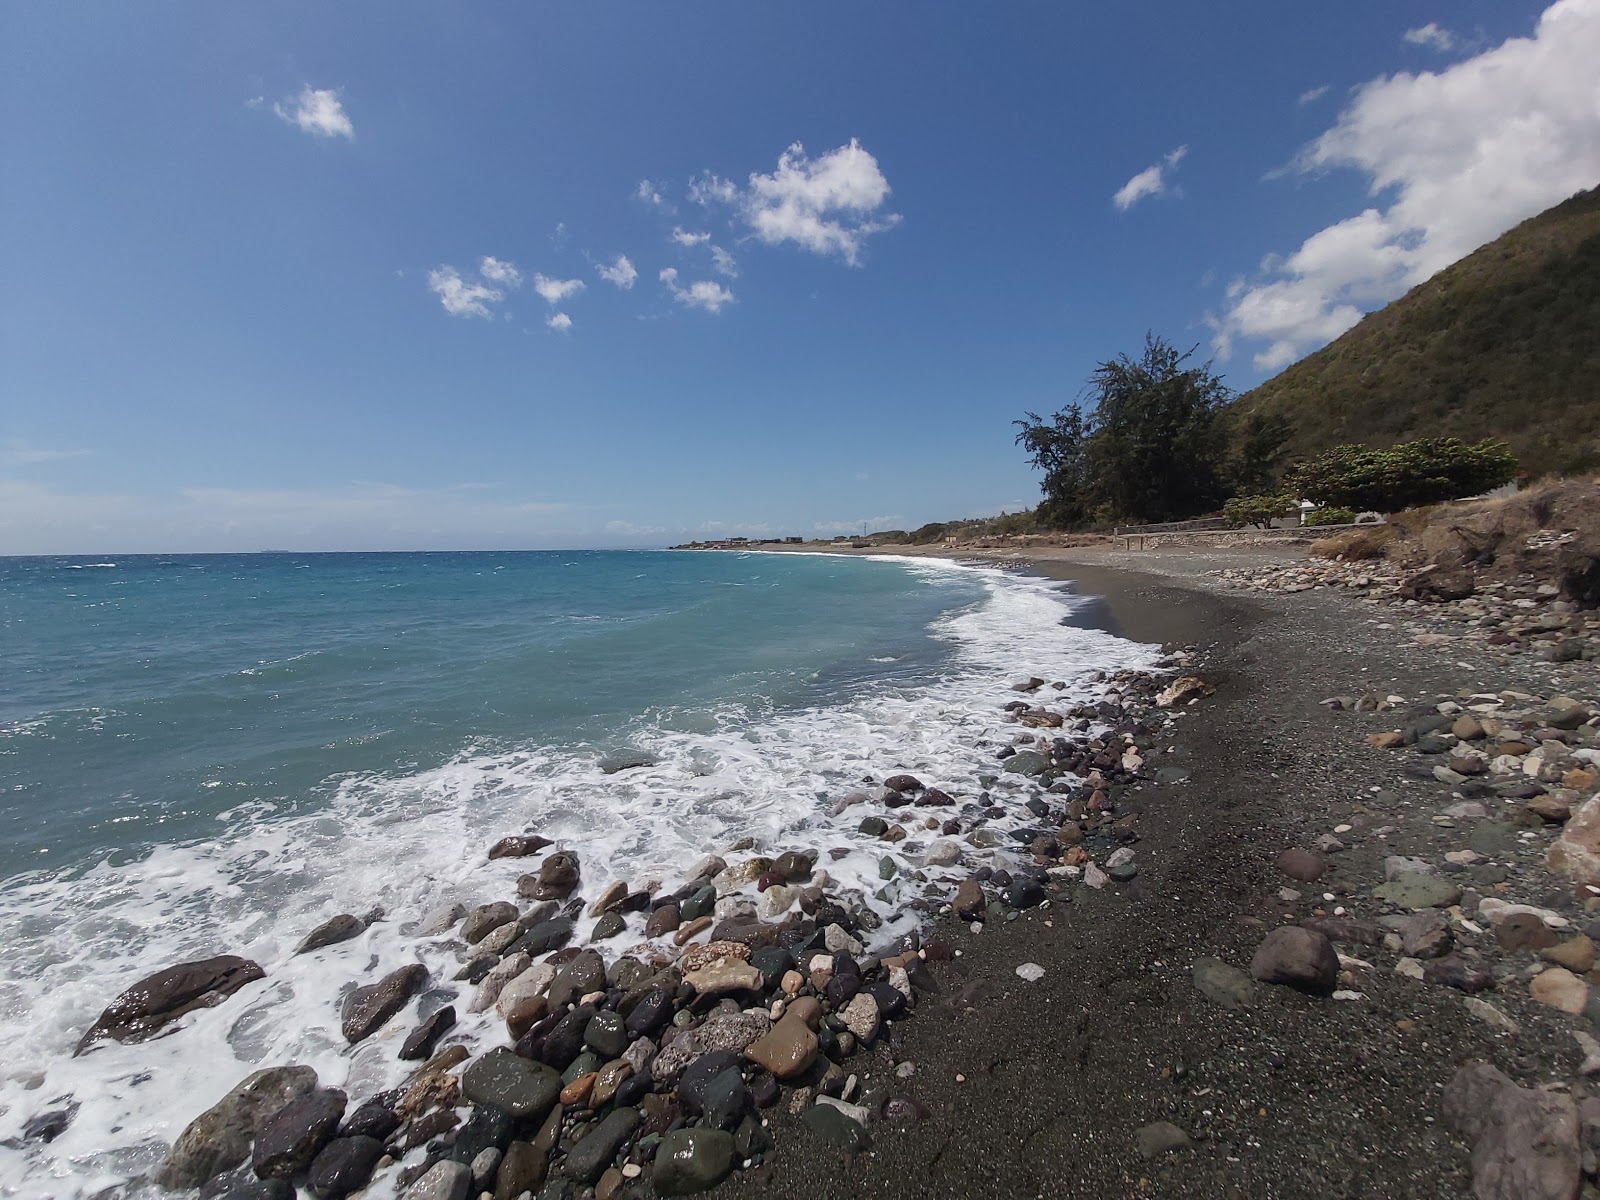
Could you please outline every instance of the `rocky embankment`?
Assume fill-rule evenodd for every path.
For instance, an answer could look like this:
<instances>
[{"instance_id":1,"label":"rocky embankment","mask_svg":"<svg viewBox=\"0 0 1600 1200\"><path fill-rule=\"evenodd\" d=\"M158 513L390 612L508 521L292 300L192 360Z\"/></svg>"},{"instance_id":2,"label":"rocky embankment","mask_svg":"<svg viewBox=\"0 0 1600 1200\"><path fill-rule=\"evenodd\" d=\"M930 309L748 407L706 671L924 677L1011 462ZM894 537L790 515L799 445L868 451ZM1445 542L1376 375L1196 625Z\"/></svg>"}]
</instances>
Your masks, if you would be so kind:
<instances>
[{"instance_id":1,"label":"rocky embankment","mask_svg":"<svg viewBox=\"0 0 1600 1200\"><path fill-rule=\"evenodd\" d=\"M712 1188L734 1173L759 1168L773 1146L773 1111L798 1117L815 1153L848 1156L867 1150L880 1127L915 1124L927 1116L913 1064L896 1054L894 1029L940 989L932 969L961 955L938 930L958 921L964 936L1070 901L1075 891L1123 888L1140 875L1140 810L1125 798L1182 783L1188 771L1153 759L1171 716L1212 692L1200 677L1169 672L1103 676L1097 703L1050 702L1067 684L1032 677L1012 683L1002 707L1015 732L993 744L993 770L936 787L902 772L836 798L834 814L861 813L853 843L768 850L745 844L687 867L680 887L616 882L588 895L580 856L531 831L507 836L486 849L486 860L527 860L513 894L468 907L453 903L414 918L407 933L420 946L453 948L460 967L443 980L418 961L355 985L340 1001L343 1036L352 1047L388 1029L399 1058L419 1063L398 1088L351 1097L302 1064L272 1065L254 1073L182 1131L153 1182L226 1200L392 1194L417 1199L683 1195ZM163 970L120 995L84 1037L80 1053L104 1038L133 1042L183 1029L172 1023L195 1007L217 1005L266 973L257 963L226 956ZM879 904L834 883L827 866L865 843L881 846ZM315 954L359 935L377 914L337 916L306 936L298 952ZM880 902L891 899L920 918L909 933L888 937ZM29 1136L49 1139L73 1119L71 1105L37 1116ZM500 1036L463 1035L461 1016L492 1013ZM1045 968L1023 962L1015 976L1034 982Z\"/></svg>"}]
</instances>

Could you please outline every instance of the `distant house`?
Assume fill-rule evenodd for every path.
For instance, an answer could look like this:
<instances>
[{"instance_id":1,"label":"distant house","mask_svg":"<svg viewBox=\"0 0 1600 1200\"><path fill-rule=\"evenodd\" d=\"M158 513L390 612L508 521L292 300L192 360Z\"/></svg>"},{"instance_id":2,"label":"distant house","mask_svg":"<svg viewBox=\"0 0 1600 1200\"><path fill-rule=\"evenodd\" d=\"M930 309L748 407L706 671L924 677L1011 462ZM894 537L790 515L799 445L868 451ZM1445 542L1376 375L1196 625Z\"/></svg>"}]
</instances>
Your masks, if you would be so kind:
<instances>
[{"instance_id":1,"label":"distant house","mask_svg":"<svg viewBox=\"0 0 1600 1200\"><path fill-rule=\"evenodd\" d=\"M785 544L803 544L804 539L799 536L787 536L782 539Z\"/></svg>"}]
</instances>

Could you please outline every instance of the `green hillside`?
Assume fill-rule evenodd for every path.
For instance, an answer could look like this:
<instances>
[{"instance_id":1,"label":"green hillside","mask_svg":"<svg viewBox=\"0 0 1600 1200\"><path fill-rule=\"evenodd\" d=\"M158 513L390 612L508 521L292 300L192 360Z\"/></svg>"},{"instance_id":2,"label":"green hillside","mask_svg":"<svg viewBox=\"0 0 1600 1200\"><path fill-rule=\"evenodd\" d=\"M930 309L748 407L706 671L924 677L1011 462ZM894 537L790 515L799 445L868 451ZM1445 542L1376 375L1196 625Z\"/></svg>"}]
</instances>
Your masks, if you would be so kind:
<instances>
[{"instance_id":1,"label":"green hillside","mask_svg":"<svg viewBox=\"0 0 1600 1200\"><path fill-rule=\"evenodd\" d=\"M1384 445L1422 437L1502 438L1512 446L1524 468L1535 474L1586 469L1600 465L1600 190L1580 194L1527 221L1368 316L1343 336L1242 396L1231 408L1238 419L1255 412L1284 415L1294 428L1287 449L1292 457L1346 442Z\"/></svg>"}]
</instances>

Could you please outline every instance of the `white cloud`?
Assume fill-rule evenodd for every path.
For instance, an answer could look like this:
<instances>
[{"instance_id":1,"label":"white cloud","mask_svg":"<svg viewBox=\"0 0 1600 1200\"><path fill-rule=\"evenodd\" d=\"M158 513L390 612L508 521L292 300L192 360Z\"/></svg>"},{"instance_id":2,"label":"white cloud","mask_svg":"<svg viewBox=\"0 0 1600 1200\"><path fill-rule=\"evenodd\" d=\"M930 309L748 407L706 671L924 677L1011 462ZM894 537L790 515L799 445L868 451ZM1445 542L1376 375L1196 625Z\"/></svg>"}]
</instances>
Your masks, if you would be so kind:
<instances>
[{"instance_id":1,"label":"white cloud","mask_svg":"<svg viewBox=\"0 0 1600 1200\"><path fill-rule=\"evenodd\" d=\"M521 273L513 263L486 256L480 260L479 272L482 277L492 283L498 284L510 289L520 286L522 279Z\"/></svg>"},{"instance_id":2,"label":"white cloud","mask_svg":"<svg viewBox=\"0 0 1600 1200\"><path fill-rule=\"evenodd\" d=\"M1301 93L1297 99L1297 105L1308 105L1322 98L1331 90L1330 85L1321 85Z\"/></svg>"},{"instance_id":3,"label":"white cloud","mask_svg":"<svg viewBox=\"0 0 1600 1200\"><path fill-rule=\"evenodd\" d=\"M738 188L731 181L721 178L710 172L705 172L690 182L689 198L696 203L706 207L715 204L732 204L738 197Z\"/></svg>"},{"instance_id":4,"label":"white cloud","mask_svg":"<svg viewBox=\"0 0 1600 1200\"><path fill-rule=\"evenodd\" d=\"M738 262L731 253L719 246L711 246L712 268L718 273L729 278L737 278L739 274Z\"/></svg>"},{"instance_id":5,"label":"white cloud","mask_svg":"<svg viewBox=\"0 0 1600 1200\"><path fill-rule=\"evenodd\" d=\"M584 290L585 284L579 279L558 279L546 276L537 272L533 277L533 289L551 305L560 304L566 298Z\"/></svg>"},{"instance_id":6,"label":"white cloud","mask_svg":"<svg viewBox=\"0 0 1600 1200\"><path fill-rule=\"evenodd\" d=\"M344 110L337 91L329 89L314 89L307 85L289 104L275 103L272 110L278 117L304 131L320 137L342 137L353 139L355 135L353 124Z\"/></svg>"},{"instance_id":7,"label":"white cloud","mask_svg":"<svg viewBox=\"0 0 1600 1200\"><path fill-rule=\"evenodd\" d=\"M492 315L491 306L503 300L507 292L520 286L523 281L522 273L512 262L485 255L479 262L477 280L464 275L455 267L446 265L435 268L428 274L428 286L439 298L446 311L455 316L474 316L488 318Z\"/></svg>"},{"instance_id":8,"label":"white cloud","mask_svg":"<svg viewBox=\"0 0 1600 1200\"><path fill-rule=\"evenodd\" d=\"M1113 203L1120 211L1125 211L1142 198L1163 194L1167 189L1167 173L1175 169L1186 155L1188 149L1185 144L1167 153L1161 160L1133 176L1113 195Z\"/></svg>"},{"instance_id":9,"label":"white cloud","mask_svg":"<svg viewBox=\"0 0 1600 1200\"><path fill-rule=\"evenodd\" d=\"M441 305L453 316L476 316L486 318L491 317L490 306L504 299L504 291L491 285L466 279L454 267L442 266L429 271L428 286L439 297Z\"/></svg>"},{"instance_id":10,"label":"white cloud","mask_svg":"<svg viewBox=\"0 0 1600 1200\"><path fill-rule=\"evenodd\" d=\"M572 328L573 322L569 315L563 312L558 312L548 317L546 321L547 327L558 332L567 332Z\"/></svg>"},{"instance_id":11,"label":"white cloud","mask_svg":"<svg viewBox=\"0 0 1600 1200\"><path fill-rule=\"evenodd\" d=\"M648 179L641 179L635 191L635 197L644 203L653 207L666 207L665 201L654 183Z\"/></svg>"},{"instance_id":12,"label":"white cloud","mask_svg":"<svg viewBox=\"0 0 1600 1200\"><path fill-rule=\"evenodd\" d=\"M1457 41L1454 35L1433 21L1425 25L1405 31L1402 36L1404 41L1413 45L1424 46L1445 54L1456 47Z\"/></svg>"},{"instance_id":13,"label":"white cloud","mask_svg":"<svg viewBox=\"0 0 1600 1200\"><path fill-rule=\"evenodd\" d=\"M1264 261L1260 276L1239 289L1222 317L1213 320L1218 351L1225 355L1237 339L1267 344L1254 358L1259 367L1271 370L1332 339L1359 321L1363 311L1385 303L1514 225L1600 180L1600 109L1595 90L1595 63L1600 60L1600 0L1560 0L1543 12L1533 36L1516 38L1436 72L1398 73L1362 85L1330 129L1307 147L1295 165L1302 174L1349 166L1366 175L1373 204L1307 238L1293 254Z\"/></svg>"},{"instance_id":14,"label":"white cloud","mask_svg":"<svg viewBox=\"0 0 1600 1200\"><path fill-rule=\"evenodd\" d=\"M668 267L660 270L659 280L666 286L677 302L700 308L713 313L718 313L723 305L734 302L735 298L732 292L714 281L695 281L686 287L679 285L677 269Z\"/></svg>"},{"instance_id":15,"label":"white cloud","mask_svg":"<svg viewBox=\"0 0 1600 1200\"><path fill-rule=\"evenodd\" d=\"M673 241L681 246L693 247L709 242L711 234L707 232L694 232L686 231L680 226L673 229L671 236Z\"/></svg>"},{"instance_id":16,"label":"white cloud","mask_svg":"<svg viewBox=\"0 0 1600 1200\"><path fill-rule=\"evenodd\" d=\"M626 255L619 255L612 265L599 264L596 269L599 276L604 280L623 290L629 290L634 286L638 272Z\"/></svg>"},{"instance_id":17,"label":"white cloud","mask_svg":"<svg viewBox=\"0 0 1600 1200\"><path fill-rule=\"evenodd\" d=\"M91 455L92 451L85 449L60 450L38 447L18 439L8 439L0 445L0 467L21 467L32 466Z\"/></svg>"},{"instance_id":18,"label":"white cloud","mask_svg":"<svg viewBox=\"0 0 1600 1200\"><path fill-rule=\"evenodd\" d=\"M790 242L820 255L838 255L851 265L857 265L866 239L899 223L900 215L881 211L892 189L874 157L855 140L812 159L797 141L781 155L776 170L770 174L752 173L744 190L707 172L691 185L691 197L702 204L731 204L760 240L770 245Z\"/></svg>"}]
</instances>

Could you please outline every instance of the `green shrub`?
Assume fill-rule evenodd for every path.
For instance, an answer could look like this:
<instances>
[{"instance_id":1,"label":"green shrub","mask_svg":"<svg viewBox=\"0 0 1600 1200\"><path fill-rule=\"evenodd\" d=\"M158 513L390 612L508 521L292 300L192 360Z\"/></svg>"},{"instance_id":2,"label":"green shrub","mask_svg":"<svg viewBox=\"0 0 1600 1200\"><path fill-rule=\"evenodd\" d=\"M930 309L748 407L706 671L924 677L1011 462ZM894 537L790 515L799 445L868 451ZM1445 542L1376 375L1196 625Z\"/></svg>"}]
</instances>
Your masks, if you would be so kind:
<instances>
[{"instance_id":1,"label":"green shrub","mask_svg":"<svg viewBox=\"0 0 1600 1200\"><path fill-rule=\"evenodd\" d=\"M1470 445L1453 438L1438 438L1399 444L1385 449L1356 445L1339 445L1293 467L1284 482L1308 501L1342 508L1388 512L1480 494L1513 480L1518 466L1515 457L1504 443L1490 438Z\"/></svg>"},{"instance_id":2,"label":"green shrub","mask_svg":"<svg viewBox=\"0 0 1600 1200\"><path fill-rule=\"evenodd\" d=\"M1302 519L1303 526L1314 527L1354 524L1357 515L1349 509L1337 507L1324 507L1307 512Z\"/></svg>"},{"instance_id":3,"label":"green shrub","mask_svg":"<svg viewBox=\"0 0 1600 1200\"><path fill-rule=\"evenodd\" d=\"M1223 515L1233 527L1238 528L1255 525L1265 528L1275 519L1287 516L1296 511L1297 505L1294 497L1286 493L1268 495L1238 496L1230 499L1223 505Z\"/></svg>"}]
</instances>

